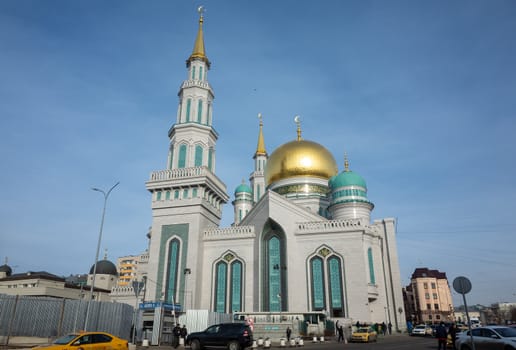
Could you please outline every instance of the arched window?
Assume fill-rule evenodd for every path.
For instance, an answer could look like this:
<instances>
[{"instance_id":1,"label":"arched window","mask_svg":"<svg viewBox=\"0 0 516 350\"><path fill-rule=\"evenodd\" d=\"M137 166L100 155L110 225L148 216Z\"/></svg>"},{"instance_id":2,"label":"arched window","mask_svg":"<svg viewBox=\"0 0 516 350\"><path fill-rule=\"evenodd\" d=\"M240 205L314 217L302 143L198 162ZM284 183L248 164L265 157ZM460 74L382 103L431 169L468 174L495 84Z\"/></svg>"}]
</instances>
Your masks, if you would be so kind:
<instances>
[{"instance_id":1,"label":"arched window","mask_svg":"<svg viewBox=\"0 0 516 350\"><path fill-rule=\"evenodd\" d=\"M226 296L227 274L227 264L222 261L216 264L215 289L215 312L219 312L224 313L226 308Z\"/></svg>"},{"instance_id":2,"label":"arched window","mask_svg":"<svg viewBox=\"0 0 516 350\"><path fill-rule=\"evenodd\" d=\"M208 167L210 171L213 171L213 148L211 148L209 149L208 158Z\"/></svg>"},{"instance_id":3,"label":"arched window","mask_svg":"<svg viewBox=\"0 0 516 350\"><path fill-rule=\"evenodd\" d=\"M343 300L342 277L342 268L341 259L336 256L331 256L328 260L328 277L330 296L330 307L334 316L343 317Z\"/></svg>"},{"instance_id":4,"label":"arched window","mask_svg":"<svg viewBox=\"0 0 516 350\"><path fill-rule=\"evenodd\" d=\"M242 311L242 282L243 278L242 273L242 263L239 261L234 261L231 265L231 289L230 299L231 297L230 303L231 307L229 312Z\"/></svg>"},{"instance_id":5,"label":"arched window","mask_svg":"<svg viewBox=\"0 0 516 350\"><path fill-rule=\"evenodd\" d=\"M222 257L224 258L215 264L215 272L214 306L213 308L215 312L229 313L237 311L243 311L242 303L243 301L243 265L242 261L238 260L234 254L229 252Z\"/></svg>"},{"instance_id":6,"label":"arched window","mask_svg":"<svg viewBox=\"0 0 516 350\"><path fill-rule=\"evenodd\" d=\"M198 145L197 145L195 149L195 161L194 166L198 167L201 166L202 166L203 150L202 146Z\"/></svg>"},{"instance_id":7,"label":"arched window","mask_svg":"<svg viewBox=\"0 0 516 350\"><path fill-rule=\"evenodd\" d=\"M368 256L369 272L370 280L370 284L377 284L375 283L374 264L372 250L372 248L368 248L367 254Z\"/></svg>"},{"instance_id":8,"label":"arched window","mask_svg":"<svg viewBox=\"0 0 516 350\"><path fill-rule=\"evenodd\" d=\"M203 80L203 68L201 65L199 68L199 80Z\"/></svg>"},{"instance_id":9,"label":"arched window","mask_svg":"<svg viewBox=\"0 0 516 350\"><path fill-rule=\"evenodd\" d=\"M198 101L198 105L197 122L200 123L201 123L202 119L202 112L203 104L202 100L200 100Z\"/></svg>"},{"instance_id":10,"label":"arched window","mask_svg":"<svg viewBox=\"0 0 516 350\"><path fill-rule=\"evenodd\" d=\"M191 104L191 99L187 99L186 116L186 122L189 122L190 120Z\"/></svg>"},{"instance_id":11,"label":"arched window","mask_svg":"<svg viewBox=\"0 0 516 350\"><path fill-rule=\"evenodd\" d=\"M174 301L178 299L177 292L177 284L178 270L180 243L178 239L172 239L168 244L168 254L166 262L166 270L165 301L168 303L174 303Z\"/></svg>"},{"instance_id":12,"label":"arched window","mask_svg":"<svg viewBox=\"0 0 516 350\"><path fill-rule=\"evenodd\" d=\"M311 306L312 310L317 311L327 310L331 317L345 317L344 295L343 266L342 258L337 255L328 247L322 247L308 260L309 276L310 276Z\"/></svg>"},{"instance_id":13,"label":"arched window","mask_svg":"<svg viewBox=\"0 0 516 350\"><path fill-rule=\"evenodd\" d=\"M197 67L193 66L192 65L191 74L191 79L194 80L195 80L195 68Z\"/></svg>"},{"instance_id":14,"label":"arched window","mask_svg":"<svg viewBox=\"0 0 516 350\"><path fill-rule=\"evenodd\" d=\"M186 164L186 154L187 146L185 145L180 145L179 151L178 168L185 168Z\"/></svg>"},{"instance_id":15,"label":"arched window","mask_svg":"<svg viewBox=\"0 0 516 350\"><path fill-rule=\"evenodd\" d=\"M323 259L319 257L313 257L310 262L312 282L312 309L318 311L325 309L325 291L324 284L325 286L324 278L323 263Z\"/></svg>"}]
</instances>

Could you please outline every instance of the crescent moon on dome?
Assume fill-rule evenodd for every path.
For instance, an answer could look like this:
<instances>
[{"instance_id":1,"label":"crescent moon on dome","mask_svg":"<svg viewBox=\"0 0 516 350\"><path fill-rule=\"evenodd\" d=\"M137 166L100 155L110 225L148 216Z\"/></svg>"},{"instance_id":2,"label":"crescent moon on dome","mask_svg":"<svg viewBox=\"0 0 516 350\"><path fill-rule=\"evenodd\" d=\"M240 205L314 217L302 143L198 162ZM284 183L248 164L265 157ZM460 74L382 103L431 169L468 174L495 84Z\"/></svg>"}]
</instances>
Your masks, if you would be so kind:
<instances>
[{"instance_id":1,"label":"crescent moon on dome","mask_svg":"<svg viewBox=\"0 0 516 350\"><path fill-rule=\"evenodd\" d=\"M299 123L300 119L300 116L298 115L297 114L294 118L295 123Z\"/></svg>"}]
</instances>

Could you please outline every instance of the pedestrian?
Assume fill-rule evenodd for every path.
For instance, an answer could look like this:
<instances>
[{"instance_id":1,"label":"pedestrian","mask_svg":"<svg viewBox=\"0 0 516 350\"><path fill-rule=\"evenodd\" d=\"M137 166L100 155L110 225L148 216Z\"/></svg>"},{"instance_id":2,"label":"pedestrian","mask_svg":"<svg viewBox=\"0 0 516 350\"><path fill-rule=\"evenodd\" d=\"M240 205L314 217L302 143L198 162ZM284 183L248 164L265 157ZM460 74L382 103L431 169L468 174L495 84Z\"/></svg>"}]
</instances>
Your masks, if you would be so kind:
<instances>
[{"instance_id":1,"label":"pedestrian","mask_svg":"<svg viewBox=\"0 0 516 350\"><path fill-rule=\"evenodd\" d=\"M438 340L438 350L441 350L441 346L443 350L446 350L447 342L447 331L444 322L443 323L442 321L436 329L436 337Z\"/></svg>"},{"instance_id":2,"label":"pedestrian","mask_svg":"<svg viewBox=\"0 0 516 350\"><path fill-rule=\"evenodd\" d=\"M360 326L360 323L357 319L356 326L357 330Z\"/></svg>"},{"instance_id":3,"label":"pedestrian","mask_svg":"<svg viewBox=\"0 0 516 350\"><path fill-rule=\"evenodd\" d=\"M288 326L286 330L287 342L290 343L291 334L291 330L289 326Z\"/></svg>"},{"instance_id":4,"label":"pedestrian","mask_svg":"<svg viewBox=\"0 0 516 350\"><path fill-rule=\"evenodd\" d=\"M340 340L344 341L344 333L343 335L344 331L342 326L341 324L338 328L338 342L342 341Z\"/></svg>"},{"instance_id":5,"label":"pedestrian","mask_svg":"<svg viewBox=\"0 0 516 350\"><path fill-rule=\"evenodd\" d=\"M179 346L179 339L181 335L181 329L179 323L177 323L173 329L172 334L172 345L175 349L176 348Z\"/></svg>"},{"instance_id":6,"label":"pedestrian","mask_svg":"<svg viewBox=\"0 0 516 350\"><path fill-rule=\"evenodd\" d=\"M388 324L388 330L390 336L392 333L392 324L390 321Z\"/></svg>"},{"instance_id":7,"label":"pedestrian","mask_svg":"<svg viewBox=\"0 0 516 350\"><path fill-rule=\"evenodd\" d=\"M457 331L457 327L456 327L455 323L452 323L449 328L449 330L448 332L451 338L452 344L452 348L455 350L455 344Z\"/></svg>"},{"instance_id":8,"label":"pedestrian","mask_svg":"<svg viewBox=\"0 0 516 350\"><path fill-rule=\"evenodd\" d=\"M387 326L384 321L383 323L382 321L381 328L382 332L385 337L387 330Z\"/></svg>"},{"instance_id":9,"label":"pedestrian","mask_svg":"<svg viewBox=\"0 0 516 350\"><path fill-rule=\"evenodd\" d=\"M188 333L187 329L185 325L184 324L180 331L180 335L182 339L183 338L184 341L183 344L186 344L186 338L188 334Z\"/></svg>"}]
</instances>

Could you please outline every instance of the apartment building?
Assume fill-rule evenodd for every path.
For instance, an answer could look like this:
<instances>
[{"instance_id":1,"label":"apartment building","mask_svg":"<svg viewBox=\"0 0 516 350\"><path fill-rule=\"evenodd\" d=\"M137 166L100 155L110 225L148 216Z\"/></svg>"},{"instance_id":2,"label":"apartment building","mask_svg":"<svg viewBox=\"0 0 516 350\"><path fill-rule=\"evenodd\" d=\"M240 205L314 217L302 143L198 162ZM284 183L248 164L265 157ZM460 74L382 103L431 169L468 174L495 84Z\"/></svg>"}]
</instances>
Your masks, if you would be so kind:
<instances>
[{"instance_id":1,"label":"apartment building","mask_svg":"<svg viewBox=\"0 0 516 350\"><path fill-rule=\"evenodd\" d=\"M453 304L450 287L445 273L437 270L431 270L427 268L416 268L411 277L411 281L404 291L405 307L407 318L414 324L426 323L427 324L433 324L442 322L451 322L455 321Z\"/></svg>"}]
</instances>

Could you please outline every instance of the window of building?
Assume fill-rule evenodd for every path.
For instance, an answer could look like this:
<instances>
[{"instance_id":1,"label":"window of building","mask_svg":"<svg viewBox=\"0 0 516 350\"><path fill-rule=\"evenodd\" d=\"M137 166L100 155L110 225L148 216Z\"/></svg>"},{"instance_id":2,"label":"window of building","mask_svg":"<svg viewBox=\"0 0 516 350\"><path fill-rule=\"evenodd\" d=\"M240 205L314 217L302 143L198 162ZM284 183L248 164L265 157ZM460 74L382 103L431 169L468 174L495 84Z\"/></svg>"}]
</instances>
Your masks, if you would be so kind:
<instances>
[{"instance_id":1,"label":"window of building","mask_svg":"<svg viewBox=\"0 0 516 350\"><path fill-rule=\"evenodd\" d=\"M426 304L426 306L427 310L431 310L431 304Z\"/></svg>"},{"instance_id":2,"label":"window of building","mask_svg":"<svg viewBox=\"0 0 516 350\"><path fill-rule=\"evenodd\" d=\"M429 293L425 293L425 299L430 299L430 294Z\"/></svg>"},{"instance_id":3,"label":"window of building","mask_svg":"<svg viewBox=\"0 0 516 350\"><path fill-rule=\"evenodd\" d=\"M197 198L198 191L197 188L193 188L192 191L192 198Z\"/></svg>"},{"instance_id":4,"label":"window of building","mask_svg":"<svg viewBox=\"0 0 516 350\"><path fill-rule=\"evenodd\" d=\"M374 264L373 259L372 248L368 248L368 254L369 270L370 284L377 284L375 283Z\"/></svg>"},{"instance_id":5,"label":"window of building","mask_svg":"<svg viewBox=\"0 0 516 350\"><path fill-rule=\"evenodd\" d=\"M174 199L178 199L179 197L179 190L175 190L174 193Z\"/></svg>"},{"instance_id":6,"label":"window of building","mask_svg":"<svg viewBox=\"0 0 516 350\"><path fill-rule=\"evenodd\" d=\"M232 253L227 253L215 266L215 289L214 312L229 313L237 311L242 311L243 265L241 261L237 259Z\"/></svg>"},{"instance_id":7,"label":"window of building","mask_svg":"<svg viewBox=\"0 0 516 350\"><path fill-rule=\"evenodd\" d=\"M203 150L202 146L198 145L197 145L195 149L195 157L194 166L196 166L197 167L202 166Z\"/></svg>"},{"instance_id":8,"label":"window of building","mask_svg":"<svg viewBox=\"0 0 516 350\"><path fill-rule=\"evenodd\" d=\"M189 122L190 120L191 104L191 99L187 99L186 117L186 122Z\"/></svg>"},{"instance_id":9,"label":"window of building","mask_svg":"<svg viewBox=\"0 0 516 350\"><path fill-rule=\"evenodd\" d=\"M178 168L185 168L186 164L186 156L187 146L183 144L184 145L180 145L179 150Z\"/></svg>"},{"instance_id":10,"label":"window of building","mask_svg":"<svg viewBox=\"0 0 516 350\"><path fill-rule=\"evenodd\" d=\"M424 282L426 283L423 283L423 287L424 289L428 289L428 283Z\"/></svg>"},{"instance_id":11,"label":"window of building","mask_svg":"<svg viewBox=\"0 0 516 350\"><path fill-rule=\"evenodd\" d=\"M188 197L188 189L184 189L183 192L183 199L187 199Z\"/></svg>"},{"instance_id":12,"label":"window of building","mask_svg":"<svg viewBox=\"0 0 516 350\"><path fill-rule=\"evenodd\" d=\"M436 289L436 283L434 282L431 283L431 288L434 289Z\"/></svg>"},{"instance_id":13,"label":"window of building","mask_svg":"<svg viewBox=\"0 0 516 350\"><path fill-rule=\"evenodd\" d=\"M203 104L202 100L200 100L198 101L197 122L200 123L201 123L202 117L202 110Z\"/></svg>"},{"instance_id":14,"label":"window of building","mask_svg":"<svg viewBox=\"0 0 516 350\"><path fill-rule=\"evenodd\" d=\"M439 310L439 304L434 304L434 308L435 310Z\"/></svg>"},{"instance_id":15,"label":"window of building","mask_svg":"<svg viewBox=\"0 0 516 350\"><path fill-rule=\"evenodd\" d=\"M433 299L438 299L438 297L437 293L433 293Z\"/></svg>"},{"instance_id":16,"label":"window of building","mask_svg":"<svg viewBox=\"0 0 516 350\"><path fill-rule=\"evenodd\" d=\"M199 68L199 80L203 80L203 68L201 65Z\"/></svg>"},{"instance_id":17,"label":"window of building","mask_svg":"<svg viewBox=\"0 0 516 350\"><path fill-rule=\"evenodd\" d=\"M170 192L168 189L165 193L165 198L166 200L170 200Z\"/></svg>"},{"instance_id":18,"label":"window of building","mask_svg":"<svg viewBox=\"0 0 516 350\"><path fill-rule=\"evenodd\" d=\"M161 191L157 191L156 194L156 200L158 201L162 200L161 199L162 192Z\"/></svg>"},{"instance_id":19,"label":"window of building","mask_svg":"<svg viewBox=\"0 0 516 350\"><path fill-rule=\"evenodd\" d=\"M168 303L174 303L178 299L177 290L177 282L179 259L180 243L178 239L172 239L168 244L168 256L166 262L166 278L165 301Z\"/></svg>"},{"instance_id":20,"label":"window of building","mask_svg":"<svg viewBox=\"0 0 516 350\"><path fill-rule=\"evenodd\" d=\"M191 79L194 80L195 80L195 68L197 67L193 66L192 65L191 74Z\"/></svg>"}]
</instances>

